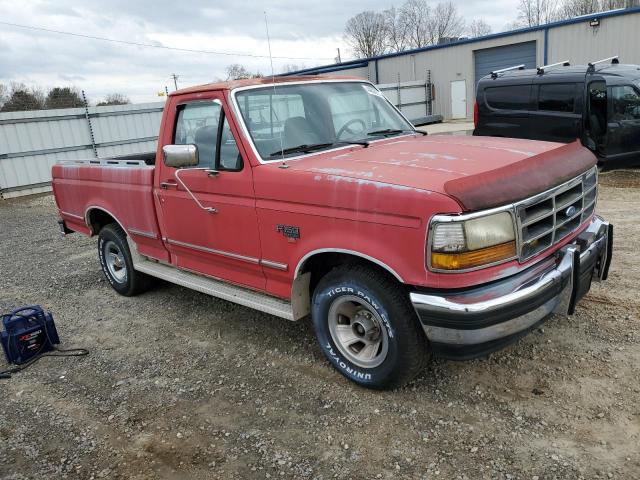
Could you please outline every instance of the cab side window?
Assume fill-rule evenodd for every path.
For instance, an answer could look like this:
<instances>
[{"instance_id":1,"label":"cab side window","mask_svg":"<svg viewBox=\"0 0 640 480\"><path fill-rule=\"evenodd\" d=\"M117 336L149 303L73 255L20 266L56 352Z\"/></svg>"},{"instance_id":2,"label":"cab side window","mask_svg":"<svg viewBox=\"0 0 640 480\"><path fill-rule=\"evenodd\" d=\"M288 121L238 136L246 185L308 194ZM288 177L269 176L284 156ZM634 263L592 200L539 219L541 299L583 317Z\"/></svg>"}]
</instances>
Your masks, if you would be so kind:
<instances>
[{"instance_id":1,"label":"cab side window","mask_svg":"<svg viewBox=\"0 0 640 480\"><path fill-rule=\"evenodd\" d=\"M193 144L197 146L199 160L198 167L210 168L214 168L217 146L217 141L219 122L222 108L219 103L212 102L185 104L179 107L174 136L174 144Z\"/></svg>"},{"instance_id":2,"label":"cab side window","mask_svg":"<svg viewBox=\"0 0 640 480\"><path fill-rule=\"evenodd\" d=\"M236 142L229 125L227 118L223 115L223 121L221 131L220 146L219 163L217 167L218 170L235 171L241 170L243 166L243 161Z\"/></svg>"},{"instance_id":3,"label":"cab side window","mask_svg":"<svg viewBox=\"0 0 640 480\"><path fill-rule=\"evenodd\" d=\"M635 89L630 86L613 86L611 89L610 113L609 120L616 122L628 120L636 120L640 119L640 97Z\"/></svg>"},{"instance_id":4,"label":"cab side window","mask_svg":"<svg viewBox=\"0 0 640 480\"><path fill-rule=\"evenodd\" d=\"M190 104L181 105L179 108L174 133L173 144L192 144L196 146L198 151L198 168L205 168L218 170L235 171L241 170L243 166L243 161L236 142L223 111L221 104L217 102L195 102Z\"/></svg>"}]
</instances>

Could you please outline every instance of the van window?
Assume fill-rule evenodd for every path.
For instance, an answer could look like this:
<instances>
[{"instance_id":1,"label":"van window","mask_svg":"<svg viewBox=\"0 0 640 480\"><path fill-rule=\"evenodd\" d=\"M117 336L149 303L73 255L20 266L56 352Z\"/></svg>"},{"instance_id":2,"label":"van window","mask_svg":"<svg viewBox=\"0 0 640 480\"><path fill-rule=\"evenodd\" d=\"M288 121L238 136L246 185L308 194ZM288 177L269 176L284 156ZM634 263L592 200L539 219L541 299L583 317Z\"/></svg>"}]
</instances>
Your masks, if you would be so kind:
<instances>
[{"instance_id":1,"label":"van window","mask_svg":"<svg viewBox=\"0 0 640 480\"><path fill-rule=\"evenodd\" d=\"M613 86L611 89L611 107L610 120L616 122L627 120L633 120L640 119L640 97L636 91L632 86Z\"/></svg>"},{"instance_id":2,"label":"van window","mask_svg":"<svg viewBox=\"0 0 640 480\"><path fill-rule=\"evenodd\" d=\"M527 110L529 106L530 96L530 85L511 85L513 86L495 87L490 87L485 90L485 96L487 105L493 109L512 110Z\"/></svg>"},{"instance_id":3,"label":"van window","mask_svg":"<svg viewBox=\"0 0 640 480\"><path fill-rule=\"evenodd\" d=\"M576 92L576 88L575 84L542 84L539 86L538 105L538 110L546 111L565 112L573 112L574 110Z\"/></svg>"}]
</instances>

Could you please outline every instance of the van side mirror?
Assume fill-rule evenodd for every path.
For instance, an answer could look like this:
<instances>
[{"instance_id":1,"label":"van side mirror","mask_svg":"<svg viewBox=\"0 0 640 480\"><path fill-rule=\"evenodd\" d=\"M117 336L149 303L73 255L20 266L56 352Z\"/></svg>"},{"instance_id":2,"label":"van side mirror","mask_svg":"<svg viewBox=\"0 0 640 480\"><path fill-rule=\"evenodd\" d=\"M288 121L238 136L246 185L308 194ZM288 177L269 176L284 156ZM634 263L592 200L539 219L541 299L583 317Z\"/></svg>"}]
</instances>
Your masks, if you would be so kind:
<instances>
[{"instance_id":1,"label":"van side mirror","mask_svg":"<svg viewBox=\"0 0 640 480\"><path fill-rule=\"evenodd\" d=\"M164 145L163 150L164 162L167 166L175 168L193 167L197 166L199 162L197 146L192 144L186 145Z\"/></svg>"}]
</instances>

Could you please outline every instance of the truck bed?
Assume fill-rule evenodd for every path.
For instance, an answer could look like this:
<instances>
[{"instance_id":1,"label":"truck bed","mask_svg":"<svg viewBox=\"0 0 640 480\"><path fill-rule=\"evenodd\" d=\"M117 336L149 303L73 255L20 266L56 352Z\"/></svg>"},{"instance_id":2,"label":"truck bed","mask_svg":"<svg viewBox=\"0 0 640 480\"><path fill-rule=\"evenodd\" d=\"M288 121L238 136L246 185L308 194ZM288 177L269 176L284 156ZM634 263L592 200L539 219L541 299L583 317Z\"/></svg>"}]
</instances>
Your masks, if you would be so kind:
<instances>
[{"instance_id":1,"label":"truck bed","mask_svg":"<svg viewBox=\"0 0 640 480\"><path fill-rule=\"evenodd\" d=\"M53 166L52 173L52 185L60 215L68 229L89 235L93 235L92 224L97 221L104 221L106 215L112 217L132 238L138 245L139 252L158 258L162 258L167 254L161 243L153 196L154 167L146 164L147 159L96 159L92 160L66 161Z\"/></svg>"}]
</instances>

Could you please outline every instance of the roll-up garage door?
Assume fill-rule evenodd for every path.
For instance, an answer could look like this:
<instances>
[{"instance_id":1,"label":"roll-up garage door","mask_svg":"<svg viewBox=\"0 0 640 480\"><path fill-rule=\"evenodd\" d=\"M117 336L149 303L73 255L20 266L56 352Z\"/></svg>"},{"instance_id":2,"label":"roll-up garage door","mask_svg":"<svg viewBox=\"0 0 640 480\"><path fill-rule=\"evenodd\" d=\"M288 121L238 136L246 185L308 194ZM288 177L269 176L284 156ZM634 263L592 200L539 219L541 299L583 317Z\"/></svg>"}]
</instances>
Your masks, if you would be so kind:
<instances>
[{"instance_id":1,"label":"roll-up garage door","mask_svg":"<svg viewBox=\"0 0 640 480\"><path fill-rule=\"evenodd\" d=\"M504 46L477 50L474 53L475 67L475 85L483 77L487 75L492 71L522 64L528 69L536 67L536 41L531 41Z\"/></svg>"}]
</instances>

